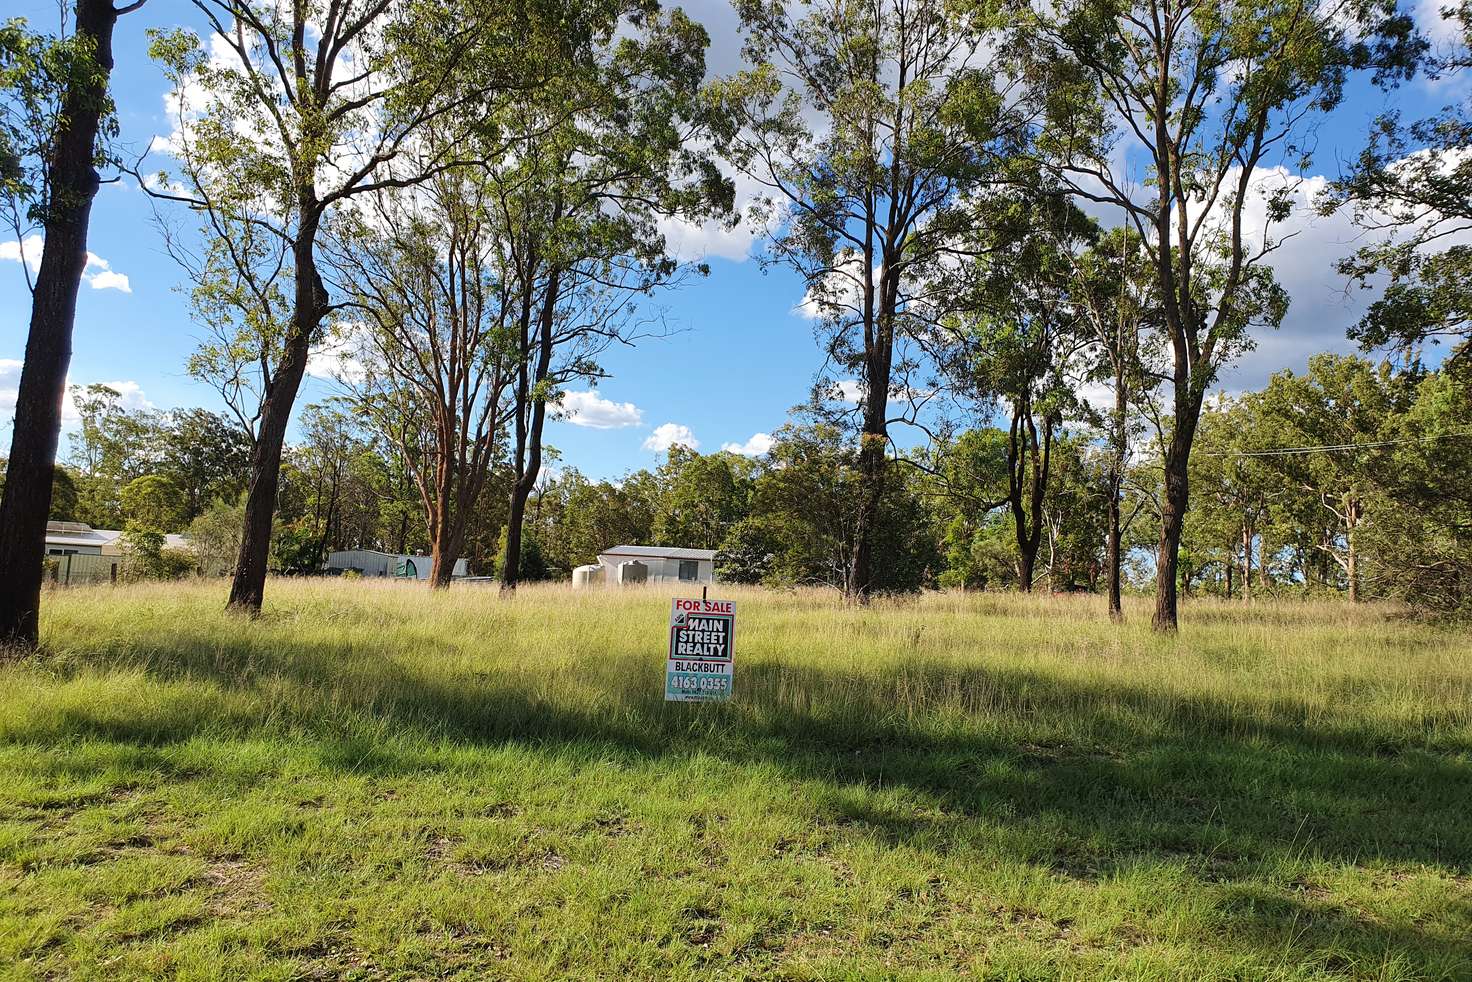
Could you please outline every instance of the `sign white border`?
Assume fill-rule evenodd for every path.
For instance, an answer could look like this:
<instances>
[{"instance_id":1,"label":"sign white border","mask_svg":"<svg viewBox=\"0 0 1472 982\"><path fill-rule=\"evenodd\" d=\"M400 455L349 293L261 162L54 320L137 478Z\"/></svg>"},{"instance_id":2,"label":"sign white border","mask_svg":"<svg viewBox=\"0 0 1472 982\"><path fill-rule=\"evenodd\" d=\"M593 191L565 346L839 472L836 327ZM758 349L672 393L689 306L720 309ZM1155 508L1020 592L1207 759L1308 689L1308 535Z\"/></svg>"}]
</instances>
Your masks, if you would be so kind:
<instances>
[{"instance_id":1,"label":"sign white border","mask_svg":"<svg viewBox=\"0 0 1472 982\"><path fill-rule=\"evenodd\" d=\"M725 702L732 697L734 689L734 642L736 618L736 601L675 597L671 603L670 626L665 678L665 701ZM681 634L690 616L718 619L726 622L725 643L721 654L696 657L676 653Z\"/></svg>"}]
</instances>

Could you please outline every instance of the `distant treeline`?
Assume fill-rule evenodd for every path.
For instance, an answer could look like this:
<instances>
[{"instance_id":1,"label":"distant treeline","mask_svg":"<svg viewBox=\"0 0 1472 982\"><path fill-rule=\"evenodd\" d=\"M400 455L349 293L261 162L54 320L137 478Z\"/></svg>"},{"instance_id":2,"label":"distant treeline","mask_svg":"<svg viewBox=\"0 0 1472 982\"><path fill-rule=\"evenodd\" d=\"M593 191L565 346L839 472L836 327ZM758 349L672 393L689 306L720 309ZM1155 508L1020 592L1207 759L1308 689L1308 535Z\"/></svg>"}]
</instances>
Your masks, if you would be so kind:
<instances>
[{"instance_id":1,"label":"distant treeline","mask_svg":"<svg viewBox=\"0 0 1472 982\"><path fill-rule=\"evenodd\" d=\"M1193 506L1187 518L1179 575L1181 592L1235 596L1342 593L1351 599L1390 598L1445 611L1468 610L1472 595L1472 378L1457 358L1438 371L1323 353L1311 359L1307 373L1281 372L1259 391L1215 399L1204 410L1190 477ZM760 458L673 448L659 468L636 470L615 481L592 481L572 467L546 471L529 498L521 556L527 579L563 578L613 544L660 544L719 550L718 574L728 582L845 587L852 560L860 475L853 442L833 423L800 412ZM1024 480L1010 480L1018 453L1007 430L987 425L967 429L891 468L878 516L877 587L892 592L937 588L1102 591L1106 568L1109 452L1100 430L1084 422L1057 426ZM201 410L126 410L112 391L95 385L75 395L83 418L54 492L53 518L133 531L190 531L204 572L226 573L238 543L249 443L227 418ZM330 551L362 547L405 553L430 547L423 508L394 450L337 407L319 404L305 411L301 440L287 449L273 541L272 568L285 574L318 571ZM1122 506L1126 584L1148 588L1158 531L1161 466L1147 434L1127 466ZM494 467L467 530L466 553L473 573L495 576L503 564L510 467Z\"/></svg>"}]
</instances>

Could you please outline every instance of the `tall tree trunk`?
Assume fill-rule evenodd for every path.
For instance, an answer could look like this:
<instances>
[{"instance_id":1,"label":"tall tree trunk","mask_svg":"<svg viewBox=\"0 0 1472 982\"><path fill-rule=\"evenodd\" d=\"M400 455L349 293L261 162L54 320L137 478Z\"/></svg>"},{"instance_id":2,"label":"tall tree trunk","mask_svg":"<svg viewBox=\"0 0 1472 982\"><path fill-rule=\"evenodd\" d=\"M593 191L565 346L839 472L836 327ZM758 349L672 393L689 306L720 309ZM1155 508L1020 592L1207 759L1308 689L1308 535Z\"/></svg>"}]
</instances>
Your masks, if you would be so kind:
<instances>
[{"instance_id":1,"label":"tall tree trunk","mask_svg":"<svg viewBox=\"0 0 1472 982\"><path fill-rule=\"evenodd\" d=\"M1109 489L1108 512L1107 563L1109 616L1113 622L1120 623L1123 619L1122 609L1121 498L1124 462L1127 452L1127 393L1121 355L1117 362L1115 373L1115 403L1112 424L1112 449L1108 477Z\"/></svg>"},{"instance_id":2,"label":"tall tree trunk","mask_svg":"<svg viewBox=\"0 0 1472 982\"><path fill-rule=\"evenodd\" d=\"M1019 585L1022 592L1031 593L1035 574L1035 566L1036 556L1035 551L1024 550L1019 557L1018 564Z\"/></svg>"},{"instance_id":3,"label":"tall tree trunk","mask_svg":"<svg viewBox=\"0 0 1472 982\"><path fill-rule=\"evenodd\" d=\"M1043 523L1042 512L1049 476L1052 430L1053 423L1045 418L1041 442L1028 403L1019 400L1009 431L1008 455L1009 473L1009 502L1014 521L1014 532L1019 554L1018 567L1019 587L1024 592L1031 592L1035 580L1036 557L1040 546Z\"/></svg>"},{"instance_id":4,"label":"tall tree trunk","mask_svg":"<svg viewBox=\"0 0 1472 982\"><path fill-rule=\"evenodd\" d=\"M1253 535L1251 525L1243 524L1243 565L1242 596L1244 601L1251 599L1253 559L1252 554Z\"/></svg>"},{"instance_id":5,"label":"tall tree trunk","mask_svg":"<svg viewBox=\"0 0 1472 982\"><path fill-rule=\"evenodd\" d=\"M328 548L332 538L333 527L336 517L340 477L334 464L326 512L322 522L322 532L315 544L314 551L314 572L322 570L326 563Z\"/></svg>"},{"instance_id":6,"label":"tall tree trunk","mask_svg":"<svg viewBox=\"0 0 1472 982\"><path fill-rule=\"evenodd\" d=\"M1152 624L1157 631L1175 631L1178 626L1177 601L1177 586L1180 546L1185 515L1188 505L1189 484L1186 469L1187 455L1183 452L1169 452L1166 457L1160 533L1157 554L1156 599Z\"/></svg>"},{"instance_id":7,"label":"tall tree trunk","mask_svg":"<svg viewBox=\"0 0 1472 982\"><path fill-rule=\"evenodd\" d=\"M251 615L261 612L279 484L280 468L286 431L307 364L311 341L319 326L326 301L325 292L315 265L314 242L319 218L314 192L306 191L299 206L303 218L293 250L296 276L292 328L284 344L283 356L265 396L252 455L251 475L247 492L242 539L227 607Z\"/></svg>"},{"instance_id":8,"label":"tall tree trunk","mask_svg":"<svg viewBox=\"0 0 1472 982\"><path fill-rule=\"evenodd\" d=\"M1348 596L1350 603L1357 603L1360 598L1358 567L1357 528L1359 522L1361 506L1357 500L1352 498L1347 502L1346 513L1346 562L1345 566L1348 589Z\"/></svg>"},{"instance_id":9,"label":"tall tree trunk","mask_svg":"<svg viewBox=\"0 0 1472 982\"><path fill-rule=\"evenodd\" d=\"M864 254L864 350L865 388L858 463L862 487L855 527L855 542L847 577L848 600L867 605L874 591L874 540L884 493L888 458L888 401L893 363L895 324L899 302L899 277L887 260L880 271L877 290L872 279L875 254L872 236L876 230L872 225L867 228ZM880 254L886 256L894 255L896 244L891 233L885 232Z\"/></svg>"},{"instance_id":10,"label":"tall tree trunk","mask_svg":"<svg viewBox=\"0 0 1472 982\"><path fill-rule=\"evenodd\" d=\"M454 529L449 518L443 514L436 519L432 549L432 566L430 578L431 589L447 589L451 584L455 566L459 559L463 546L463 521L459 530Z\"/></svg>"},{"instance_id":11,"label":"tall tree trunk","mask_svg":"<svg viewBox=\"0 0 1472 982\"><path fill-rule=\"evenodd\" d=\"M1185 518L1189 505L1189 457L1200 416L1204 392L1191 378L1184 361L1178 361L1175 383L1175 411L1170 442L1167 446L1164 459L1164 491L1161 513L1161 528L1157 553L1156 602L1152 625L1156 631L1174 632L1178 627L1177 604L1177 585L1179 554ZM1184 587L1189 594L1189 582Z\"/></svg>"},{"instance_id":12,"label":"tall tree trunk","mask_svg":"<svg viewBox=\"0 0 1472 982\"><path fill-rule=\"evenodd\" d=\"M878 338L870 346L871 350L866 358L867 385L861 431L858 463L862 487L855 527L855 542L848 578L849 601L866 605L874 591L873 544L883 495L887 466L887 405L892 353L891 329L892 316L881 313L878 319ZM885 273L881 273L881 305L886 304L889 287Z\"/></svg>"},{"instance_id":13,"label":"tall tree trunk","mask_svg":"<svg viewBox=\"0 0 1472 982\"><path fill-rule=\"evenodd\" d=\"M91 42L97 71L83 73L84 83L66 91L53 157L47 165L50 199L46 202L45 241L35 285L24 361L16 399L12 440L3 497L0 501L0 644L34 648L39 639L39 610L45 543L79 285L87 262L87 238L92 204L101 181L95 169L95 148L113 60L112 37L118 15L136 9L137 3L117 11L109 0L77 0L75 37Z\"/></svg>"},{"instance_id":14,"label":"tall tree trunk","mask_svg":"<svg viewBox=\"0 0 1472 982\"><path fill-rule=\"evenodd\" d=\"M557 299L561 283L561 270L554 269L550 275L538 326L537 358L535 371L529 379L523 367L517 386L516 478L512 485L508 516L506 554L501 579L501 591L510 593L516 589L522 574L520 561L526 503L539 478L542 459L542 442L546 405L541 390L550 370Z\"/></svg>"},{"instance_id":15,"label":"tall tree trunk","mask_svg":"<svg viewBox=\"0 0 1472 982\"><path fill-rule=\"evenodd\" d=\"M864 605L871 598L874 588L873 565L873 543L879 507L882 500L887 458L886 448L887 440L882 423L878 430L871 428L866 412L866 422L860 438L859 470L862 487L855 527L855 542L848 579L849 600Z\"/></svg>"}]
</instances>

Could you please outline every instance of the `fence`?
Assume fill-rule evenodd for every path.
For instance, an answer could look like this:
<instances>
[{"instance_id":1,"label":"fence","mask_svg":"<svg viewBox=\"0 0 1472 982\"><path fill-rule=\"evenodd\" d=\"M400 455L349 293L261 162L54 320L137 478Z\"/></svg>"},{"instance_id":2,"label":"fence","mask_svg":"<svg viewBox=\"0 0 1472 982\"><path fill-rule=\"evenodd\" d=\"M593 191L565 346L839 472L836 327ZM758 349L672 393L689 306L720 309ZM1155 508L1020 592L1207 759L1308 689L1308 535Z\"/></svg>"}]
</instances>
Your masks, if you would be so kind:
<instances>
[{"instance_id":1,"label":"fence","mask_svg":"<svg viewBox=\"0 0 1472 982\"><path fill-rule=\"evenodd\" d=\"M58 556L47 556L46 581L63 586L116 582L127 577L127 557L89 554L70 554Z\"/></svg>"}]
</instances>

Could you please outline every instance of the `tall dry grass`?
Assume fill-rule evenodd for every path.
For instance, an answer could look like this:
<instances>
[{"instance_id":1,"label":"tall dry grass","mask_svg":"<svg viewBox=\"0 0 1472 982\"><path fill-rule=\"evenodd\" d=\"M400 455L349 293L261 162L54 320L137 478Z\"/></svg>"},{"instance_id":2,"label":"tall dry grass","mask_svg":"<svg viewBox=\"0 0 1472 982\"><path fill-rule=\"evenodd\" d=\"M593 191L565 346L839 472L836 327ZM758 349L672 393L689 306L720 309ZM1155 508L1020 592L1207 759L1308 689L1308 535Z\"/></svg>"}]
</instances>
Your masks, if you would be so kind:
<instances>
[{"instance_id":1,"label":"tall dry grass","mask_svg":"<svg viewBox=\"0 0 1472 982\"><path fill-rule=\"evenodd\" d=\"M1329 602L1192 600L1175 637L1154 634L1144 607L1130 606L1124 626L1111 624L1094 596L945 593L883 600L855 609L827 591L718 587L718 595L738 601L736 699L727 706L665 706L661 697L669 589L575 591L563 585L529 585L507 599L491 588L466 586L434 594L415 584L363 581L274 580L265 614L252 622L222 611L223 588L213 584L162 584L50 593L42 626L49 656L17 672L0 736L74 727L89 711L112 715L131 698L144 699L158 734L225 726L373 731L391 719L427 735L483 737L603 736L642 744L669 732L723 739L759 733L851 742L942 731L1092 741L1119 734L1242 739L1299 731L1304 738L1449 749L1467 747L1472 713L1472 655L1467 634L1418 621L1397 608ZM63 714L48 692L59 677L74 700ZM161 691L178 694L171 708L159 707Z\"/></svg>"}]
</instances>

